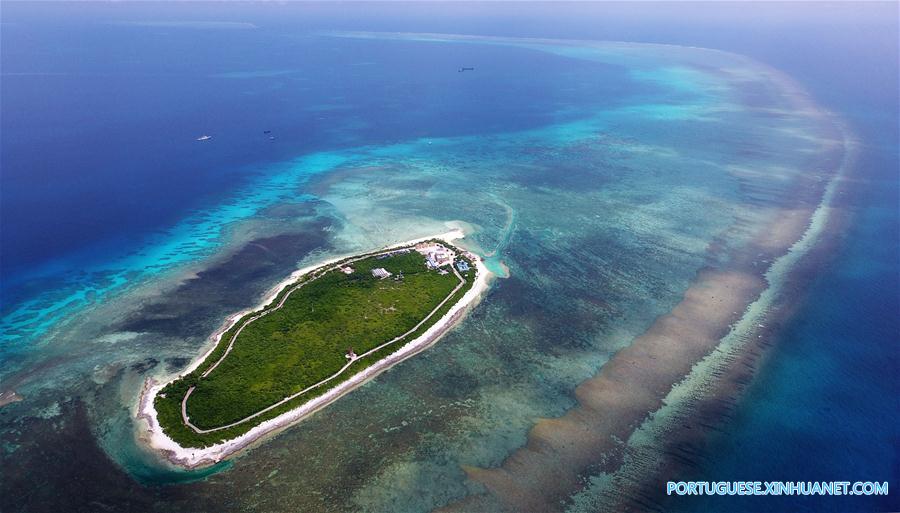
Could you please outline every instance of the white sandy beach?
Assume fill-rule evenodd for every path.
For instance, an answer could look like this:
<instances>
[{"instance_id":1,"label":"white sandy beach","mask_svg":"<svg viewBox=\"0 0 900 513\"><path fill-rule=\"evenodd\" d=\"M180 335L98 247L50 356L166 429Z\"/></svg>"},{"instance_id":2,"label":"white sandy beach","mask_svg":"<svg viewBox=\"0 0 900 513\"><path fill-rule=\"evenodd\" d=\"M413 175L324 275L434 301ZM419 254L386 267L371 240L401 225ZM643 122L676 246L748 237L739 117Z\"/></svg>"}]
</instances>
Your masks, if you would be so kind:
<instances>
[{"instance_id":1,"label":"white sandy beach","mask_svg":"<svg viewBox=\"0 0 900 513\"><path fill-rule=\"evenodd\" d=\"M399 349L321 395L296 408L258 425L242 435L230 440L204 448L184 448L165 434L159 424L154 404L155 395L170 382L192 371L202 364L220 342L222 335L246 314L261 310L274 300L281 291L309 272L345 259L352 255L335 258L297 270L271 290L256 308L239 312L229 317L220 329L216 331L209 348L202 356L196 359L180 375L170 377L161 382L151 378L146 381L140 395L136 416L141 421L138 432L139 441L165 456L173 464L190 469L212 465L293 424L334 401L396 364L431 346L458 321L463 318L468 308L475 305L488 286L491 274L480 259L476 259L477 277L471 289L444 315L423 334L408 342ZM411 245L431 239L440 239L448 242L465 237L460 229L441 234L407 241L382 248L384 250Z\"/></svg>"}]
</instances>

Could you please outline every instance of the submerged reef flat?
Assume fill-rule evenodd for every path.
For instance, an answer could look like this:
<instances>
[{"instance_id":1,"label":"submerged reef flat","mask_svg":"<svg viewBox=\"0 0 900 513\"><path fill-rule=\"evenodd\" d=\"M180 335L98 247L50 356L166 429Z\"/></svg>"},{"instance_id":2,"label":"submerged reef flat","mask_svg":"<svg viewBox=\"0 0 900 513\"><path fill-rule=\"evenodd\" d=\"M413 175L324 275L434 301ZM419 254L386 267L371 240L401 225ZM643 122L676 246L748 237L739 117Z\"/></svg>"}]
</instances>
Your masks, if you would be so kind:
<instances>
[{"instance_id":1,"label":"submerged reef flat","mask_svg":"<svg viewBox=\"0 0 900 513\"><path fill-rule=\"evenodd\" d=\"M742 201L765 212L738 211L733 224L709 244L710 258L672 310L656 319L651 327L603 365L597 375L576 387L577 405L561 417L542 419L529 431L527 445L515 451L497 468L464 467L469 478L485 487L488 493L472 495L440 511L467 511L498 507L514 511L627 511L664 510L664 483L680 470L694 466L706 438L727 415L748 383L780 326L796 308L794 302L823 258L807 255L820 244L827 247L845 225L842 208L835 198L846 174L853 171L857 144L837 116L818 108L796 84L776 70L756 64L769 86L781 87L785 104L776 109L784 115L791 113L813 123L808 127L811 146L805 172L777 176L750 169L732 169L731 173L739 181ZM775 110L755 102L749 93L740 99L749 110ZM737 90L750 89L744 82ZM728 79L746 80L733 74Z\"/></svg>"},{"instance_id":2,"label":"submerged reef flat","mask_svg":"<svg viewBox=\"0 0 900 513\"><path fill-rule=\"evenodd\" d=\"M16 355L0 369L5 387L26 398L1 409L5 456L0 509L16 512L18 500L40 500L61 510L94 510L97 497L120 510L235 509L324 511L551 510L653 509L659 505L658 472L691 462L692 455L666 446L708 430L690 419L701 410L704 425L715 427L740 388L719 379L728 374L745 383L756 367L744 357L772 340L782 308L804 284L786 279L836 230L837 175L853 177L852 147L838 119L821 109L785 75L744 57L720 51L663 45L372 33L332 36L326 43L365 62L379 61L382 52L396 52L398 67L359 66L383 83L392 83L412 54L434 56L466 51L478 72L451 75L458 103L422 104L422 109L449 108L409 124L416 129L376 141L341 139L330 149L263 166L228 199L191 215L138 257L108 266L109 272L77 274L81 291L53 294L15 311L21 341L51 317L68 319L48 327L39 345L13 344ZM353 392L309 415L282 417L259 445L249 432L218 448L185 449L135 415L151 419L148 391L196 368L190 358L216 346L206 335L224 332L223 319L270 302L290 272L461 227L467 236L454 244L478 254L497 279L431 349L356 384ZM476 111L492 113L537 67L553 80L526 96L530 108L503 113L505 124L477 123ZM187 472L182 467L203 466L239 451L242 456L225 464ZM328 127L341 136L351 129L329 119ZM499 69L474 60L481 54L506 67ZM242 88L275 77L241 78ZM61 306L83 295L90 307ZM441 131L450 117L466 129ZM89 469L96 478L84 481L74 469ZM323 43L317 36L294 44Z\"/></svg>"},{"instance_id":3,"label":"submerged reef flat","mask_svg":"<svg viewBox=\"0 0 900 513\"><path fill-rule=\"evenodd\" d=\"M164 385L149 379L140 400L139 415L149 423L151 445L169 453L171 462L192 468L215 463L264 436L283 427L328 404L381 371L434 343L459 318L467 305L483 291L488 273L476 256L453 246L449 241L461 235L455 231L428 241L413 241L368 254L345 258L296 274L274 293L265 306L248 313L234 315L215 338L215 346L186 373Z\"/></svg>"}]
</instances>

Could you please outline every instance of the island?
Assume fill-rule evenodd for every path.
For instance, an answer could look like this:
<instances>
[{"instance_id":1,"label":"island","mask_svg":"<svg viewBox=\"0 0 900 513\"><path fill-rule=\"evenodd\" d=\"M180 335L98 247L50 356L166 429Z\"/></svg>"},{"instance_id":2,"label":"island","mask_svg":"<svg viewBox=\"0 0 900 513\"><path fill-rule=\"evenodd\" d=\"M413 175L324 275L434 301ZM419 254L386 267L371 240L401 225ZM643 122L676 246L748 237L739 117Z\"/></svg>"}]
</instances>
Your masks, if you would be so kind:
<instances>
[{"instance_id":1,"label":"island","mask_svg":"<svg viewBox=\"0 0 900 513\"><path fill-rule=\"evenodd\" d=\"M488 272L477 256L451 243L462 234L453 232L408 242L361 255L345 257L299 271L277 287L259 308L233 315L214 338L210 350L179 375L164 383L148 378L140 397L138 417L147 421L146 441L155 449L164 452L172 462L189 469L212 464L234 454L260 438L296 422L392 366L433 344L465 311L486 287Z\"/></svg>"}]
</instances>

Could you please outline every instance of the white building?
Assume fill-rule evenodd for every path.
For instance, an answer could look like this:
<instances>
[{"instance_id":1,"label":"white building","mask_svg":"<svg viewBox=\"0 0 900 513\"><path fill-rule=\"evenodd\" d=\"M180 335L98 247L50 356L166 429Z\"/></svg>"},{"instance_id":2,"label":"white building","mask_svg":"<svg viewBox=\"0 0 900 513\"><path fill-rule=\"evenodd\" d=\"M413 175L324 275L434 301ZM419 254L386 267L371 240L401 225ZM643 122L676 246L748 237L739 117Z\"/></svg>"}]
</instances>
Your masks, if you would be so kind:
<instances>
[{"instance_id":1,"label":"white building","mask_svg":"<svg viewBox=\"0 0 900 513\"><path fill-rule=\"evenodd\" d=\"M386 278L392 275L393 274L383 268L376 268L371 271L373 276L377 278L382 279Z\"/></svg>"}]
</instances>

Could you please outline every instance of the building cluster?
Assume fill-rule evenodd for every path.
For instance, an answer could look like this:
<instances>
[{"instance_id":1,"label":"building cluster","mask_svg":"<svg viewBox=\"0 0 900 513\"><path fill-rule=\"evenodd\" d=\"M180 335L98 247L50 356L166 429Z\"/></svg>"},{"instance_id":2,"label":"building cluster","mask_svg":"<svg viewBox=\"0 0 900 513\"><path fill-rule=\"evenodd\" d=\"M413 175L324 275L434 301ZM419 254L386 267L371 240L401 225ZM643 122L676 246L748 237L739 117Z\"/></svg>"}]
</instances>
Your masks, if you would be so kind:
<instances>
[{"instance_id":1,"label":"building cluster","mask_svg":"<svg viewBox=\"0 0 900 513\"><path fill-rule=\"evenodd\" d=\"M410 253L408 252L412 251L408 248L398 249L393 251L387 252L377 256L376 259L380 260L383 259L402 254Z\"/></svg>"},{"instance_id":2,"label":"building cluster","mask_svg":"<svg viewBox=\"0 0 900 513\"><path fill-rule=\"evenodd\" d=\"M426 264L429 269L435 269L452 264L455 256L454 252L440 244L431 242L432 243L421 243L415 246L415 250L426 257Z\"/></svg>"}]
</instances>

